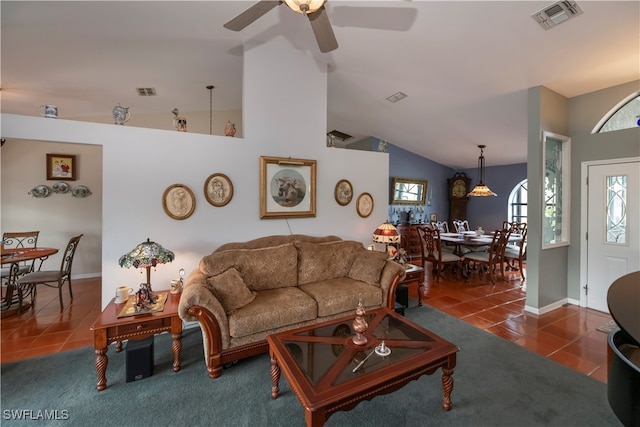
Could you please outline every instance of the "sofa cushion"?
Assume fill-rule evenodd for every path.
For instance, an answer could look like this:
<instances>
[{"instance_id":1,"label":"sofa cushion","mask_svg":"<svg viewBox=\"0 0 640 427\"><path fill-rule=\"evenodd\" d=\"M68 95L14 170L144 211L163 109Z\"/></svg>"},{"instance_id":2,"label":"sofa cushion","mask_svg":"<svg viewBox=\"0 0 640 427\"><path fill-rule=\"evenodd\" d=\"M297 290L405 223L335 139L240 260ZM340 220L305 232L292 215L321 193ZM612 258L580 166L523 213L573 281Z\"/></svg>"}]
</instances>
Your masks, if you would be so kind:
<instances>
[{"instance_id":1,"label":"sofa cushion","mask_svg":"<svg viewBox=\"0 0 640 427\"><path fill-rule=\"evenodd\" d=\"M297 242L295 243L298 253L298 285L302 285L306 284L339 277L345 277L348 273L358 250L364 250L362 243L354 241L338 241L323 243Z\"/></svg>"},{"instance_id":2,"label":"sofa cushion","mask_svg":"<svg viewBox=\"0 0 640 427\"><path fill-rule=\"evenodd\" d=\"M310 295L313 299L317 301L318 309L318 317L323 317L341 313L354 313L360 297L365 307L378 307L382 305L382 292L380 287L344 277L342 277L304 285L300 286L301 290Z\"/></svg>"},{"instance_id":3,"label":"sofa cushion","mask_svg":"<svg viewBox=\"0 0 640 427\"><path fill-rule=\"evenodd\" d=\"M317 304L315 300L295 286L285 288L257 291L255 300L250 304L238 310L229 317L229 332L232 337L237 338L290 325L295 325L300 322L311 320L317 318Z\"/></svg>"},{"instance_id":4,"label":"sofa cushion","mask_svg":"<svg viewBox=\"0 0 640 427\"><path fill-rule=\"evenodd\" d=\"M360 250L357 254L354 260L348 275L349 278L371 284L379 284L380 275L389 255L385 252L381 252L365 250Z\"/></svg>"},{"instance_id":5,"label":"sofa cushion","mask_svg":"<svg viewBox=\"0 0 640 427\"><path fill-rule=\"evenodd\" d=\"M255 249L235 249L219 252L215 252L203 258L200 262L200 271L209 276L214 276L223 272L232 267L239 271L248 288L253 291L293 286L297 286L297 251L292 242L278 246Z\"/></svg>"},{"instance_id":6,"label":"sofa cushion","mask_svg":"<svg viewBox=\"0 0 640 427\"><path fill-rule=\"evenodd\" d=\"M208 278L207 283L214 294L221 304L226 314L229 315L253 301L256 297L256 293L249 290L243 280L238 270L234 268L230 268L221 274Z\"/></svg>"}]
</instances>

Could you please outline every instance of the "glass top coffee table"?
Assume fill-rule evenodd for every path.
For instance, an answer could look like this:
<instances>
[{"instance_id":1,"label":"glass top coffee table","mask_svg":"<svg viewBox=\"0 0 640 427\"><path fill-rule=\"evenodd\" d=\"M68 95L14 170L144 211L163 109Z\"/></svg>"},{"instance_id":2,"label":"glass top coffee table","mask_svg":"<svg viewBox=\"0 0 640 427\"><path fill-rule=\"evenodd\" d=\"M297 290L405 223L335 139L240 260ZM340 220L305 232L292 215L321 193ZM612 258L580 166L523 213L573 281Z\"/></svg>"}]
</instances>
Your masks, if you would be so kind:
<instances>
[{"instance_id":1,"label":"glass top coffee table","mask_svg":"<svg viewBox=\"0 0 640 427\"><path fill-rule=\"evenodd\" d=\"M272 398L278 398L280 373L284 372L288 382L304 408L307 426L321 426L331 414L337 411L348 411L364 400L369 400L375 396L392 392L425 374L430 375L442 367L443 408L450 411L452 405L450 396L453 388L453 373L456 363L457 346L403 317L385 308L380 308L364 314L369 327L364 334L368 342L363 345L355 345L352 340L354 315L271 335L267 337L271 360ZM386 355L381 351L376 352L383 340L390 353Z\"/></svg>"}]
</instances>

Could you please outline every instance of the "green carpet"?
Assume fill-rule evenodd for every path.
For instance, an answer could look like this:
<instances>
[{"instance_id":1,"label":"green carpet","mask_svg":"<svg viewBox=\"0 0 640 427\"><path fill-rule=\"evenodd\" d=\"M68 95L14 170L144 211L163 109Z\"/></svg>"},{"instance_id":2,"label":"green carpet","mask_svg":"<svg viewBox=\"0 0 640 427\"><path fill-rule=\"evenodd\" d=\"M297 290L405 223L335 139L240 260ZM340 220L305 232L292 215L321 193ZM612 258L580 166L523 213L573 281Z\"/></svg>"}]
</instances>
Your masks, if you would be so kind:
<instances>
[{"instance_id":1,"label":"green carpet","mask_svg":"<svg viewBox=\"0 0 640 427\"><path fill-rule=\"evenodd\" d=\"M108 388L99 394L96 390L95 355L90 347L19 362L3 364L1 368L1 426L252 426L305 426L303 409L283 377L280 382L281 396L274 401L270 396L269 358L266 354L242 361L224 372L220 378L211 381L207 376L202 354L200 329L190 329L184 332L181 372L173 373L169 334L156 337L154 376L126 384L124 353L116 354L113 345L109 347ZM424 376L393 393L364 401L351 411L334 413L327 422L327 426L596 426L621 426L606 400L606 385L474 327L430 307L409 307L406 316L459 346L452 396L453 408L448 413L442 409L441 370L430 376ZM19 414L29 419L15 419Z\"/></svg>"}]
</instances>

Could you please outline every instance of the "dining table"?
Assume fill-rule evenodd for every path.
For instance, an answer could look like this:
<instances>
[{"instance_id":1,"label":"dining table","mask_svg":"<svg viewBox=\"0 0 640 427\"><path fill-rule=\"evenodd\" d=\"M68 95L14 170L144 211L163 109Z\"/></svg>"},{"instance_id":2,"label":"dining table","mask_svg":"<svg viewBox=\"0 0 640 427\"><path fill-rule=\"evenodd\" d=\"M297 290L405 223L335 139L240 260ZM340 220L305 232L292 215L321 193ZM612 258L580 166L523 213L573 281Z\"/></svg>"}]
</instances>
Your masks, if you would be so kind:
<instances>
[{"instance_id":1,"label":"dining table","mask_svg":"<svg viewBox=\"0 0 640 427\"><path fill-rule=\"evenodd\" d=\"M494 233L490 232L479 233L476 231L467 231L460 233L440 233L441 242L446 242L455 245L454 253L460 256L463 254L462 247L465 247L471 250L476 250L480 247L486 246L490 246L492 242ZM514 243L522 241L522 234L511 233L508 239L508 243Z\"/></svg>"},{"instance_id":2,"label":"dining table","mask_svg":"<svg viewBox=\"0 0 640 427\"><path fill-rule=\"evenodd\" d=\"M1 317L4 318L8 316L20 313L31 305L31 302L26 302L23 297L27 287L22 288L17 284L19 277L19 269L20 263L27 262L31 262L38 259L40 263L37 270L39 270L43 262L52 255L56 254L60 250L50 247L35 247L33 248L3 248L0 254L1 263L2 267L9 266L5 273L3 270L2 284L6 287L6 291L1 303Z\"/></svg>"}]
</instances>

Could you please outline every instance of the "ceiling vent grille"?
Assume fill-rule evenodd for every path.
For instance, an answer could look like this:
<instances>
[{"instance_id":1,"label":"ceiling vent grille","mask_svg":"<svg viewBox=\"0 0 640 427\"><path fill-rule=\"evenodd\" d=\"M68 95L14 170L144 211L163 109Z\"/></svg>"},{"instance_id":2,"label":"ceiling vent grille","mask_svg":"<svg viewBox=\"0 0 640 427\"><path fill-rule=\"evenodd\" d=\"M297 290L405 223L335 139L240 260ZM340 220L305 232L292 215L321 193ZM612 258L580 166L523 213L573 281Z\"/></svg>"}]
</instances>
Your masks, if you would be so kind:
<instances>
[{"instance_id":1,"label":"ceiling vent grille","mask_svg":"<svg viewBox=\"0 0 640 427\"><path fill-rule=\"evenodd\" d=\"M542 28L546 30L556 26L561 23L579 15L583 14L583 10L578 6L576 2L564 0L555 3L531 15L534 20L539 23Z\"/></svg>"},{"instance_id":2,"label":"ceiling vent grille","mask_svg":"<svg viewBox=\"0 0 640 427\"><path fill-rule=\"evenodd\" d=\"M136 88L136 90L139 96L156 96L156 92L155 88Z\"/></svg>"}]
</instances>

